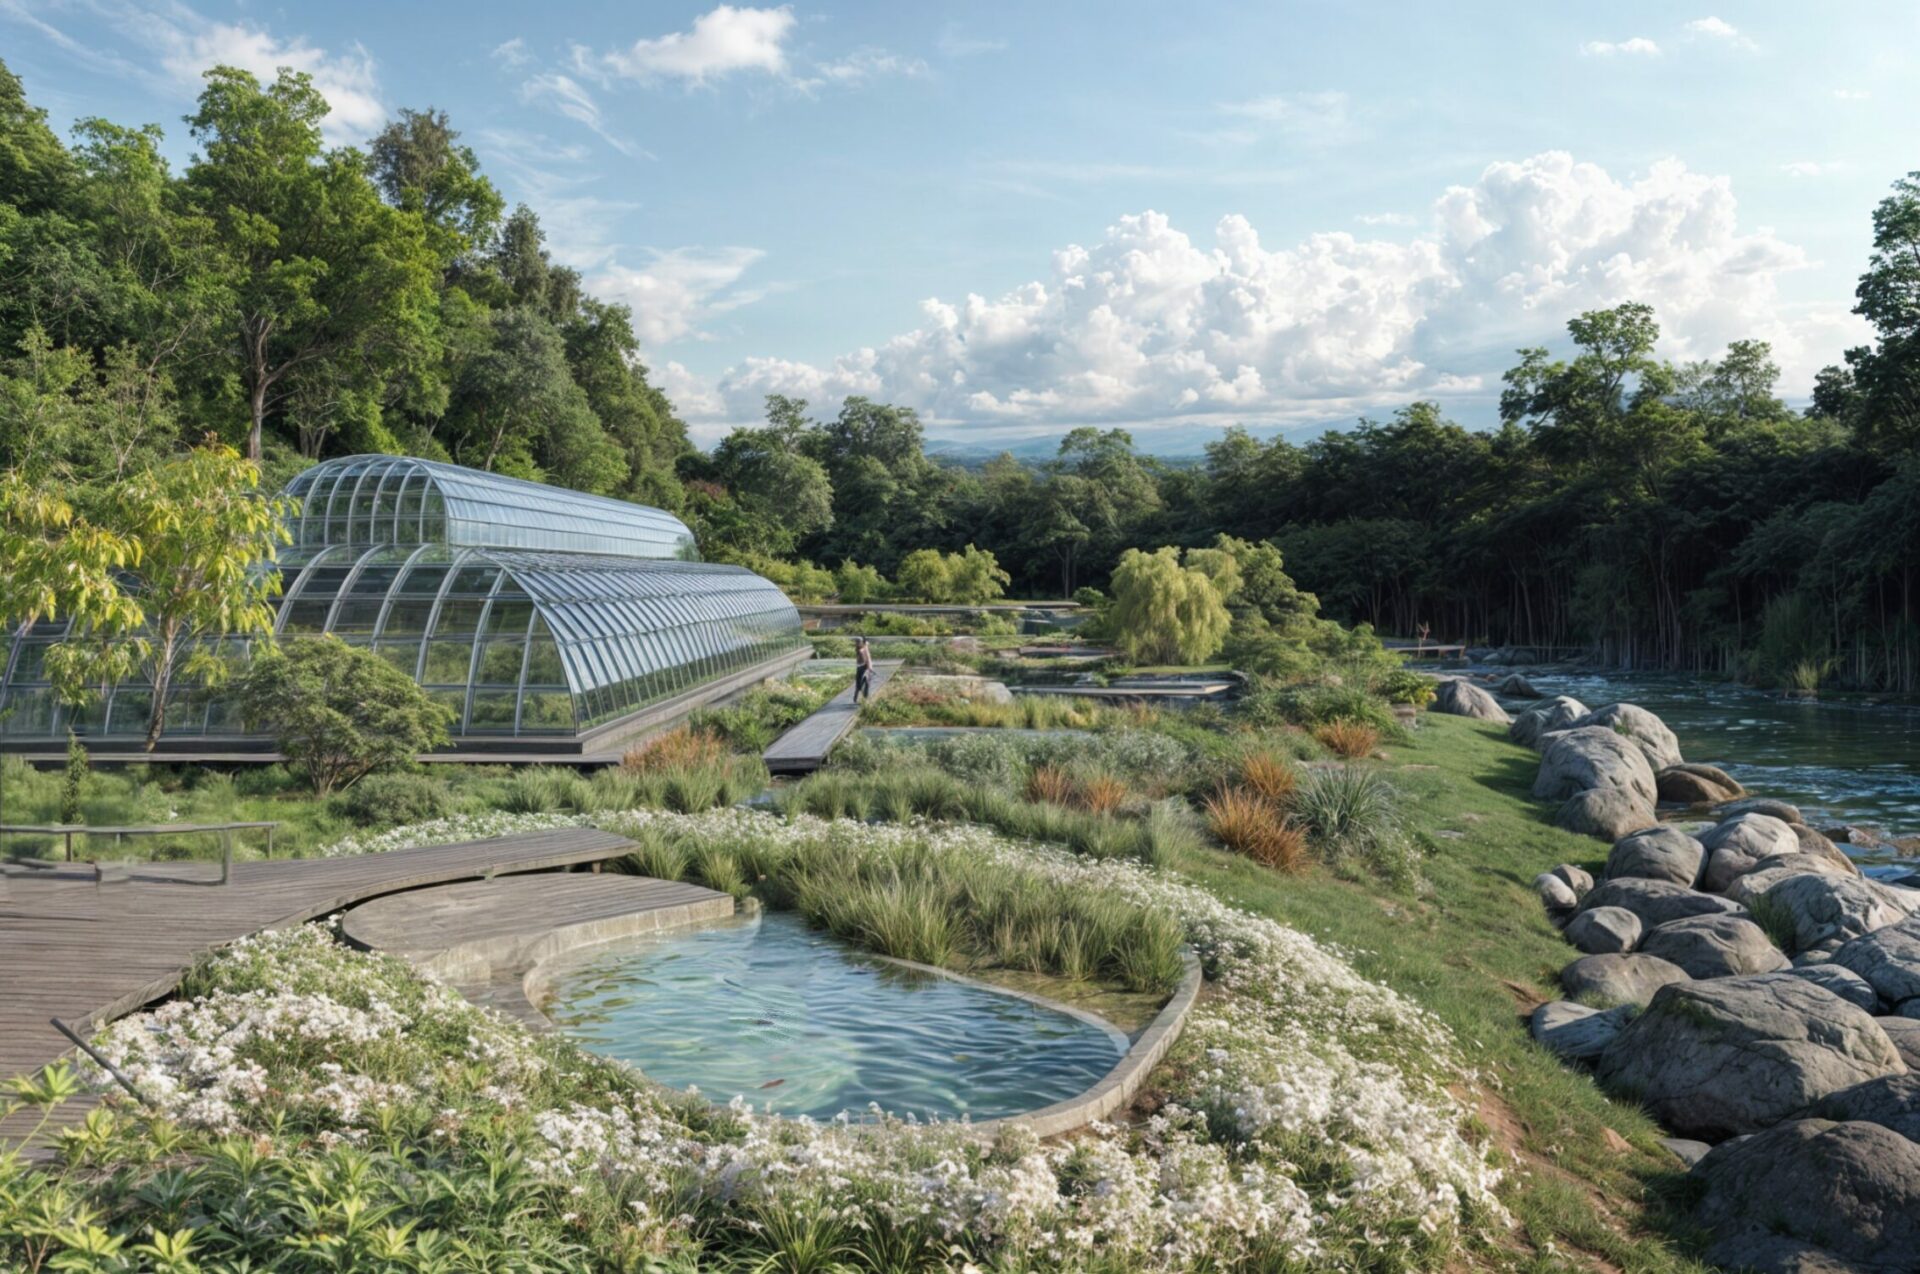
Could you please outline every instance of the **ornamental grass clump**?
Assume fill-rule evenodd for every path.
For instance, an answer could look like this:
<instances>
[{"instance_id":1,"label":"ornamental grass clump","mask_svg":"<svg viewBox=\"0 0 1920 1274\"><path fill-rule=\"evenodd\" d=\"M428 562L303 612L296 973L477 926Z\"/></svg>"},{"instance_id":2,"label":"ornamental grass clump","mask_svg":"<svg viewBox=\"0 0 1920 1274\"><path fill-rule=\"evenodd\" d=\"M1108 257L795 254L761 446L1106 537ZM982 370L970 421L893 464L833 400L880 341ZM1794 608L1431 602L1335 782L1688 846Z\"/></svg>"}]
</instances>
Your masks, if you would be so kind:
<instances>
[{"instance_id":1,"label":"ornamental grass clump","mask_svg":"<svg viewBox=\"0 0 1920 1274\"><path fill-rule=\"evenodd\" d=\"M1287 760L1269 751L1253 751L1241 756L1236 767L1237 782L1242 789L1280 809L1284 809L1297 785L1297 774Z\"/></svg>"},{"instance_id":2,"label":"ornamental grass clump","mask_svg":"<svg viewBox=\"0 0 1920 1274\"><path fill-rule=\"evenodd\" d=\"M1282 808L1252 791L1232 787L1223 789L1205 802L1204 808L1209 829L1222 845L1263 865L1287 872L1302 870L1308 862L1307 838L1302 829L1294 824Z\"/></svg>"},{"instance_id":3,"label":"ornamental grass clump","mask_svg":"<svg viewBox=\"0 0 1920 1274\"><path fill-rule=\"evenodd\" d=\"M621 768L634 773L645 774L719 764L727 757L729 750L726 739L716 731L683 726L652 737L627 750L622 758Z\"/></svg>"},{"instance_id":4,"label":"ornamental grass clump","mask_svg":"<svg viewBox=\"0 0 1920 1274\"><path fill-rule=\"evenodd\" d=\"M1339 720L1324 724L1313 730L1314 738L1335 755L1348 760L1363 758L1372 754L1380 739L1379 731L1366 723L1352 720Z\"/></svg>"},{"instance_id":5,"label":"ornamental grass clump","mask_svg":"<svg viewBox=\"0 0 1920 1274\"><path fill-rule=\"evenodd\" d=\"M1378 773L1350 763L1313 771L1301 785L1294 797L1293 813L1316 849L1331 863L1347 866L1365 864L1399 881L1410 878L1415 864L1413 849L1403 830L1396 789Z\"/></svg>"}]
</instances>

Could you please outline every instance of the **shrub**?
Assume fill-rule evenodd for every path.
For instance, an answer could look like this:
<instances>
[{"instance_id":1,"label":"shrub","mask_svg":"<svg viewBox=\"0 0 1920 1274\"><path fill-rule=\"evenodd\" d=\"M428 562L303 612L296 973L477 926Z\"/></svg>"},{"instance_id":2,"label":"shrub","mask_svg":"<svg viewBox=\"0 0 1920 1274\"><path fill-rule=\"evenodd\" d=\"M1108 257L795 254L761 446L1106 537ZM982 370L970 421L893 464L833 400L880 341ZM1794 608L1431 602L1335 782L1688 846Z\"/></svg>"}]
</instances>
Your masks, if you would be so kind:
<instances>
[{"instance_id":1,"label":"shrub","mask_svg":"<svg viewBox=\"0 0 1920 1274\"><path fill-rule=\"evenodd\" d=\"M717 764L729 754L725 741L714 731L683 726L645 740L626 751L622 758L621 768L634 773L651 773L694 766Z\"/></svg>"},{"instance_id":2,"label":"shrub","mask_svg":"<svg viewBox=\"0 0 1920 1274\"><path fill-rule=\"evenodd\" d=\"M1295 725L1311 729L1334 721L1353 721L1371 725L1384 736L1392 736L1398 728L1386 706L1365 690L1356 686L1309 684L1281 686L1266 682L1240 701L1239 716L1254 726Z\"/></svg>"},{"instance_id":3,"label":"shrub","mask_svg":"<svg viewBox=\"0 0 1920 1274\"><path fill-rule=\"evenodd\" d=\"M1094 814L1112 813L1122 808L1130 799L1130 790L1126 783L1111 774L1097 773L1080 781L1075 794L1076 804Z\"/></svg>"},{"instance_id":4,"label":"shrub","mask_svg":"<svg viewBox=\"0 0 1920 1274\"><path fill-rule=\"evenodd\" d=\"M1303 831L1289 821L1283 811L1272 803L1250 792L1228 788L1206 801L1205 808L1209 829L1223 845L1264 865L1288 872L1300 870L1306 863L1306 837Z\"/></svg>"},{"instance_id":5,"label":"shrub","mask_svg":"<svg viewBox=\"0 0 1920 1274\"><path fill-rule=\"evenodd\" d=\"M1355 759L1371 755L1379 740L1379 732L1371 726L1358 721L1338 720L1323 724L1314 731L1314 737L1337 756L1347 759Z\"/></svg>"},{"instance_id":6,"label":"shrub","mask_svg":"<svg viewBox=\"0 0 1920 1274\"><path fill-rule=\"evenodd\" d=\"M74 824L81 821L83 800L90 770L90 763L87 751L75 732L69 728L66 759L62 783L58 821L64 824Z\"/></svg>"},{"instance_id":7,"label":"shrub","mask_svg":"<svg viewBox=\"0 0 1920 1274\"><path fill-rule=\"evenodd\" d=\"M823 659L852 659L855 654L855 644L851 637L832 635L810 635L814 656Z\"/></svg>"},{"instance_id":8,"label":"shrub","mask_svg":"<svg viewBox=\"0 0 1920 1274\"><path fill-rule=\"evenodd\" d=\"M1437 687L1432 678L1406 667L1391 669L1379 678L1375 688L1376 693L1389 703L1410 705L1417 708L1424 708L1434 699Z\"/></svg>"},{"instance_id":9,"label":"shrub","mask_svg":"<svg viewBox=\"0 0 1920 1274\"><path fill-rule=\"evenodd\" d=\"M372 775L356 784L340 797L341 812L358 824L364 826L421 822L450 816L453 804L449 787L443 780L425 774L394 773Z\"/></svg>"},{"instance_id":10,"label":"shrub","mask_svg":"<svg viewBox=\"0 0 1920 1274\"><path fill-rule=\"evenodd\" d=\"M351 646L330 635L318 638L295 638L256 658L238 684L237 702L248 725L272 729L283 753L305 772L317 796L350 786L369 773L404 763L446 741L455 714L429 697L412 678L370 650Z\"/></svg>"},{"instance_id":11,"label":"shrub","mask_svg":"<svg viewBox=\"0 0 1920 1274\"><path fill-rule=\"evenodd\" d=\"M1029 778L1027 786L1027 795L1029 800L1064 806L1073 802L1075 785L1071 774L1064 768L1052 765L1042 765L1035 768Z\"/></svg>"}]
</instances>

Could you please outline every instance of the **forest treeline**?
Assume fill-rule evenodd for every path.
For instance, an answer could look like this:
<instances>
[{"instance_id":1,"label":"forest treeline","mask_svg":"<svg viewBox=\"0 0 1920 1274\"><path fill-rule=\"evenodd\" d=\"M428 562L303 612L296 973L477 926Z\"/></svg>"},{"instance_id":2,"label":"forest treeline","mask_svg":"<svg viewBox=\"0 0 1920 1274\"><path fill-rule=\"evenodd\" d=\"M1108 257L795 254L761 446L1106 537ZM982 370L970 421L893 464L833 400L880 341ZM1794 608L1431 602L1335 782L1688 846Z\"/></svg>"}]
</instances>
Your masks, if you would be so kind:
<instances>
[{"instance_id":1,"label":"forest treeline","mask_svg":"<svg viewBox=\"0 0 1920 1274\"><path fill-rule=\"evenodd\" d=\"M298 73L265 84L231 67L212 70L188 126L195 152L179 173L163 158L161 129L82 120L64 142L0 65L0 467L84 495L212 433L261 461L268 490L316 458L359 451L403 451L655 504L686 516L709 556L752 564L804 594L898 570L913 550L988 552L1016 595L1060 596L1105 586L1127 548L1272 542L1327 615L1393 632L1527 646L1582 646L1631 665L1730 673L1777 684L1825 679L1904 692L1920 691L1920 457L1920 175L1902 180L1873 214L1874 246L1857 298L1877 337L1820 374L1808 411L1788 409L1766 344L1739 340L1717 359L1680 366L1656 357L1657 315L1634 303L1571 320L1569 355L1524 349L1506 375L1496 430L1465 429L1427 402L1300 444L1230 429L1194 464L1144 456L1124 429L1074 429L1050 460L962 466L929 455L913 410L855 397L820 419L800 400L770 397L765 420L699 453L640 361L631 312L586 295L579 274L551 260L534 210L507 205L444 113L405 110L364 148L326 146L320 128L326 103Z\"/></svg>"}]
</instances>

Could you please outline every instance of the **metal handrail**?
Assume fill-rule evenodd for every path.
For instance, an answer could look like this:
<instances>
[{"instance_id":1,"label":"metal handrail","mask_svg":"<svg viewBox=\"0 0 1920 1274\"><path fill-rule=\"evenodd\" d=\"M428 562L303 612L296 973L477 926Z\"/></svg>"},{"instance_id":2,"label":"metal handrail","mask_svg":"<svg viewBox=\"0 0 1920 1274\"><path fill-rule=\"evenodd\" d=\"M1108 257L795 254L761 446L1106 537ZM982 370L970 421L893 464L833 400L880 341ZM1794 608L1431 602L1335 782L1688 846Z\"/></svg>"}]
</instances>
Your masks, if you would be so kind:
<instances>
[{"instance_id":1,"label":"metal handrail","mask_svg":"<svg viewBox=\"0 0 1920 1274\"><path fill-rule=\"evenodd\" d=\"M117 839L126 836L219 832L222 839L222 869L218 883L223 885L229 882L232 862L233 832L242 830L265 829L267 833L266 853L271 857L275 830L281 825L278 821L237 821L218 823L183 823L119 826L79 824L0 824L0 834L39 835L64 837L66 861L74 861L73 843L75 835L113 834ZM96 860L96 884L104 875ZM24 864L30 864L31 860L15 859Z\"/></svg>"}]
</instances>

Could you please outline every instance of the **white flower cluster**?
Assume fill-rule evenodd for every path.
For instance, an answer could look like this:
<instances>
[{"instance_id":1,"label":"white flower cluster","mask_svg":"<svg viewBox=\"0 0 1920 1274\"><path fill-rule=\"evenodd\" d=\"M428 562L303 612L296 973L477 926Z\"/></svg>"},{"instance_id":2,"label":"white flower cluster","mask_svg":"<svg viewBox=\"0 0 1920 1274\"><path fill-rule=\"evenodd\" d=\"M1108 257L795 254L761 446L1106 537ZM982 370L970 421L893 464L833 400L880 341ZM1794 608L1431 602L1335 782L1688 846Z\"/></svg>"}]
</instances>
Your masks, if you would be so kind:
<instances>
[{"instance_id":1,"label":"white flower cluster","mask_svg":"<svg viewBox=\"0 0 1920 1274\"><path fill-rule=\"evenodd\" d=\"M496 812L476 815L459 815L372 832L351 835L323 846L314 852L316 857L338 857L385 852L425 845L458 843L506 835L583 825L591 821L583 816L567 814L515 814Z\"/></svg>"},{"instance_id":2,"label":"white flower cluster","mask_svg":"<svg viewBox=\"0 0 1920 1274\"><path fill-rule=\"evenodd\" d=\"M617 1182L637 1225L668 1245L684 1239L693 1209L793 1202L863 1228L877 1220L924 1225L1015 1265L1078 1261L1092 1249L1123 1263L1170 1269L1255 1256L1324 1265L1355 1245L1400 1244L1504 1215L1493 1194L1500 1175L1461 1130L1466 1115L1444 1087L1460 1074L1449 1032L1430 1015L1301 933L1230 906L1175 876L1134 863L1085 859L966 826L866 825L729 810L691 816L642 811L599 819L615 831L653 823L731 844L766 839L793 849L885 854L909 842L987 860L1071 886L1112 892L1179 916L1211 979L1162 1078L1168 1104L1138 1124L1103 1125L1045 1143L1016 1128L990 1139L962 1124L790 1120L735 1104L719 1116L617 1077L617 1072L420 982L400 964L340 949L315 927L255 937L219 959L282 962L270 986L336 989L221 992L125 1020L106 1034L103 1051L176 1119L222 1129L241 1126L248 1106L267 1096L325 1116L350 1139L381 1105L430 1101L448 1124L466 1107L527 1111L537 1143L529 1158L539 1173L574 1190ZM505 816L416 826L383 834L384 848L555 825L553 816ZM365 1074L357 1059L400 1035L421 1055L416 1072ZM431 1063L414 1037L427 1021L457 1043Z\"/></svg>"}]
</instances>

